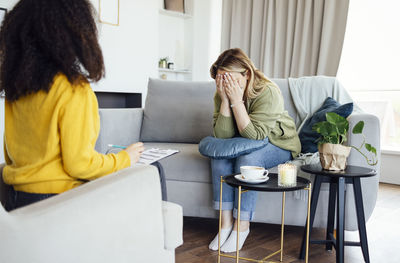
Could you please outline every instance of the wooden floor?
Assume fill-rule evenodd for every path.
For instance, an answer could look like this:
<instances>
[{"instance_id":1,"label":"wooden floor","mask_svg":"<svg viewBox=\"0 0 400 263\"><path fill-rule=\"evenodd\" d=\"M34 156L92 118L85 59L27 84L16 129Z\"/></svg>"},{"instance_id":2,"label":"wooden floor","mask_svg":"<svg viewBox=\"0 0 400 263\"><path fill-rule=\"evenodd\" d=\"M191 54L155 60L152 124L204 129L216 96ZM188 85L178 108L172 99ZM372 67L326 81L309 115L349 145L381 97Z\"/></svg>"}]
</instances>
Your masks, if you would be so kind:
<instances>
[{"instance_id":1,"label":"wooden floor","mask_svg":"<svg viewBox=\"0 0 400 263\"><path fill-rule=\"evenodd\" d=\"M396 263L400 262L400 186L385 184L380 184L377 204L373 214L367 223L367 229L370 257L371 262L375 262ZM176 250L176 263L194 263L217 262L217 253L208 249L208 245L218 230L218 221L213 219L194 218L184 217L184 244ZM280 226L267 224L253 223L251 226L251 232L239 256L260 259L270 253L279 249L280 241ZM299 252L303 230L302 227L287 226L285 229L285 242L283 262L305 262L297 259ZM325 263L336 262L335 251L325 251L325 247L321 245L311 245L310 250L309 263ZM364 262L360 247L345 247L345 262L354 263ZM358 232L345 232L345 240L352 241L358 241ZM325 238L325 231L322 229L313 229L312 238ZM235 262L234 259L222 258L221 263ZM276 255L271 260L278 261L280 256Z\"/></svg>"}]
</instances>

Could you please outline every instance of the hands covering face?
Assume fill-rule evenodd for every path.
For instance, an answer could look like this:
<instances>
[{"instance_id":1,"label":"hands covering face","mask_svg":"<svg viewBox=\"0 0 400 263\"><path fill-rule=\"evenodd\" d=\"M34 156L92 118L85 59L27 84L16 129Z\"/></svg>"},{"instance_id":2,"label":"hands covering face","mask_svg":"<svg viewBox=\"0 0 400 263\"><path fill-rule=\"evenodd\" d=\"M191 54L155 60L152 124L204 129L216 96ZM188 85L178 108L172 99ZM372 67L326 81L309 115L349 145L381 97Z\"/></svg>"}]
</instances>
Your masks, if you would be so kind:
<instances>
[{"instance_id":1,"label":"hands covering face","mask_svg":"<svg viewBox=\"0 0 400 263\"><path fill-rule=\"evenodd\" d=\"M230 103L234 104L243 100L244 90L240 86L239 80L233 78L231 73L227 73L221 74L217 74L216 79L215 79L217 87L217 91L222 101L230 100Z\"/></svg>"}]
</instances>

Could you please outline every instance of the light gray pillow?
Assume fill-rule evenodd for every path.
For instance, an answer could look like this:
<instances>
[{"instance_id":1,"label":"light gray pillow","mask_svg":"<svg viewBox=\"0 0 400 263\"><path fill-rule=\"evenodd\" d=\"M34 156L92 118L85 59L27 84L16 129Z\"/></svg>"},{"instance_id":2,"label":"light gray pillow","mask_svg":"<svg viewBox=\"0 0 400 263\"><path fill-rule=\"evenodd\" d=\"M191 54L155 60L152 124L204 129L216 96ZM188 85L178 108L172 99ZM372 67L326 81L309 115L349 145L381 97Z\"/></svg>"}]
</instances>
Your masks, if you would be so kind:
<instances>
[{"instance_id":1,"label":"light gray pillow","mask_svg":"<svg viewBox=\"0 0 400 263\"><path fill-rule=\"evenodd\" d=\"M203 138L212 134L213 97L216 89L214 81L204 81L200 82L190 81L171 81L149 78L148 91L144 111L143 123L141 131L141 140L145 142L166 142L189 143L198 143Z\"/></svg>"}]
</instances>

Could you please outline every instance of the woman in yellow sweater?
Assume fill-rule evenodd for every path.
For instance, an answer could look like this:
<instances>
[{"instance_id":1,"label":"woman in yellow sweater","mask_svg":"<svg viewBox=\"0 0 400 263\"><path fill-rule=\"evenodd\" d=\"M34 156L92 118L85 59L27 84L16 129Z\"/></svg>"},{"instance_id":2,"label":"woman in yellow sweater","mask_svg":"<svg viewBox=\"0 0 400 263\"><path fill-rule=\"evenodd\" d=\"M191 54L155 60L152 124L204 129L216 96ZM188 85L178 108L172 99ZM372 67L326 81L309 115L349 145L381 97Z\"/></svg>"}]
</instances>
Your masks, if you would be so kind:
<instances>
[{"instance_id":1,"label":"woman in yellow sweater","mask_svg":"<svg viewBox=\"0 0 400 263\"><path fill-rule=\"evenodd\" d=\"M96 152L94 148L98 136L100 124L99 120L97 99L89 83L99 81L104 75L104 66L102 52L98 43L96 26L92 5L86 0L21 0L5 18L0 33L0 91L5 93L5 123L4 146L6 165L3 171L3 182L13 186L6 209L11 210L35 202L76 187L89 180L93 180L129 166L137 162L144 148L142 143L133 144L117 154L104 155Z\"/></svg>"}]
</instances>

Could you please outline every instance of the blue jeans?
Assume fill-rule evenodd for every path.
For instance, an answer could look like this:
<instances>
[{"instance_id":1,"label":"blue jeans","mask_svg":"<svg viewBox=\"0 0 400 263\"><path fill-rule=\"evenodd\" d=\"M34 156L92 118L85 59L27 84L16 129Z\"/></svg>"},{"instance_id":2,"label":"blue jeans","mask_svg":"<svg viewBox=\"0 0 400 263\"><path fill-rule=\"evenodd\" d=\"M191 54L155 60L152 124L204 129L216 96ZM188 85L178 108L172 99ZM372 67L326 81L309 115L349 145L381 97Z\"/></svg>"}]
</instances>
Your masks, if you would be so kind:
<instances>
[{"instance_id":1,"label":"blue jeans","mask_svg":"<svg viewBox=\"0 0 400 263\"><path fill-rule=\"evenodd\" d=\"M214 201L214 209L219 210L220 194L220 177L236 173L240 173L240 167L245 165L260 166L268 169L292 159L291 152L280 148L270 143L268 143L265 147L247 154L231 159L211 159L212 178ZM253 219L257 196L257 191L249 191L242 194L241 201L241 212L240 216L241 220L249 221ZM222 210L233 210L233 216L237 219L237 205L238 189L230 186L224 183L223 185L222 204Z\"/></svg>"},{"instance_id":2,"label":"blue jeans","mask_svg":"<svg viewBox=\"0 0 400 263\"><path fill-rule=\"evenodd\" d=\"M8 198L8 199L5 206L6 211L11 211L18 208L37 202L48 198L57 195L55 194L43 194L29 193L20 191L16 191L12 188L14 187L9 187Z\"/></svg>"}]
</instances>

